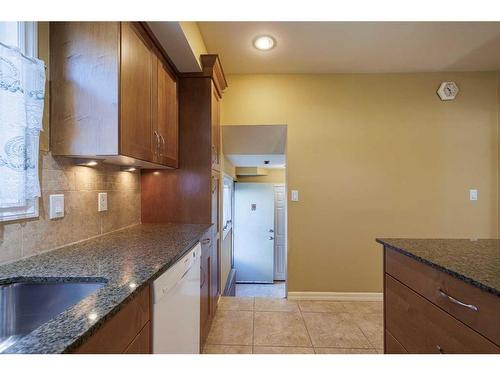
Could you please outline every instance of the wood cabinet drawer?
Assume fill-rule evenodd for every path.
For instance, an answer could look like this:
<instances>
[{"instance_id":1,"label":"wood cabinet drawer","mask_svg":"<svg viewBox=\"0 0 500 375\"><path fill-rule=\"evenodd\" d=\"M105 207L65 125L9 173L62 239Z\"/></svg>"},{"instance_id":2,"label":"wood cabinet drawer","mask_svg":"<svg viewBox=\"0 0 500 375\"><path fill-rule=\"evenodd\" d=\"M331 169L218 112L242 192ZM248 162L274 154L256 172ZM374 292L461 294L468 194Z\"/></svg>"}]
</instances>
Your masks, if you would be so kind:
<instances>
[{"instance_id":1,"label":"wood cabinet drawer","mask_svg":"<svg viewBox=\"0 0 500 375\"><path fill-rule=\"evenodd\" d=\"M500 348L444 311L439 308L386 273L385 278L385 315L386 328L393 337L410 353L500 353Z\"/></svg>"},{"instance_id":2,"label":"wood cabinet drawer","mask_svg":"<svg viewBox=\"0 0 500 375\"><path fill-rule=\"evenodd\" d=\"M408 354L408 353L400 343L386 330L385 333L385 353L383 354Z\"/></svg>"},{"instance_id":3,"label":"wood cabinet drawer","mask_svg":"<svg viewBox=\"0 0 500 375\"><path fill-rule=\"evenodd\" d=\"M116 354L123 353L150 320L150 291L149 286L140 291L137 296L130 301L114 316L106 322L89 338L79 347L75 351L75 353L84 354Z\"/></svg>"},{"instance_id":4,"label":"wood cabinet drawer","mask_svg":"<svg viewBox=\"0 0 500 375\"><path fill-rule=\"evenodd\" d=\"M389 248L385 248L385 271L395 278L444 310L459 320L500 346L500 298L458 279ZM459 301L472 306L468 307L460 305Z\"/></svg>"}]
</instances>

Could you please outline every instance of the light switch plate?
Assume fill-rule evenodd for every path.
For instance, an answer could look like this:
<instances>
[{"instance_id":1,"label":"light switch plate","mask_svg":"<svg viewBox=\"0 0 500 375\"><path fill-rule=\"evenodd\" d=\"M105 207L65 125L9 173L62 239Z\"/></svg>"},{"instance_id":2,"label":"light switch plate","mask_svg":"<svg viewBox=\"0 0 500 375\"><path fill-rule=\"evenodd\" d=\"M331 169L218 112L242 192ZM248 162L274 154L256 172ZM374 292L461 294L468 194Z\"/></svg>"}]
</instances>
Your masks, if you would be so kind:
<instances>
[{"instance_id":1,"label":"light switch plate","mask_svg":"<svg viewBox=\"0 0 500 375\"><path fill-rule=\"evenodd\" d=\"M291 193L291 200L294 201L299 201L299 194L298 190L292 190Z\"/></svg>"},{"instance_id":2,"label":"light switch plate","mask_svg":"<svg viewBox=\"0 0 500 375\"><path fill-rule=\"evenodd\" d=\"M477 201L478 199L478 190L476 189L470 189L469 192L469 197L471 201Z\"/></svg>"},{"instance_id":3,"label":"light switch plate","mask_svg":"<svg viewBox=\"0 0 500 375\"><path fill-rule=\"evenodd\" d=\"M64 217L64 194L51 194L53 195L49 195L49 219L55 219Z\"/></svg>"},{"instance_id":4,"label":"light switch plate","mask_svg":"<svg viewBox=\"0 0 500 375\"><path fill-rule=\"evenodd\" d=\"M107 211L107 193L103 192L102 193L98 193L98 210L99 212L103 211Z\"/></svg>"}]
</instances>

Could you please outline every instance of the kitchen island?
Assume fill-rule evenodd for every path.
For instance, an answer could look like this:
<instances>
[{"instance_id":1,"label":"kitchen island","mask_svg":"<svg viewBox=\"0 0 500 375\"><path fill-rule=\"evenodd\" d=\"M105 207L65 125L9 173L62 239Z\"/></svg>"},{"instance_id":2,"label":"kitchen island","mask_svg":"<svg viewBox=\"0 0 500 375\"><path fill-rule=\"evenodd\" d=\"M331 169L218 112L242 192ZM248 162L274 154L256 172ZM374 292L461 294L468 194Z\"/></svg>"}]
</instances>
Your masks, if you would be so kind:
<instances>
[{"instance_id":1,"label":"kitchen island","mask_svg":"<svg viewBox=\"0 0 500 375\"><path fill-rule=\"evenodd\" d=\"M202 224L141 224L11 263L0 265L0 285L22 282L58 283L63 282L98 282L104 285L79 302L19 339L1 353L60 353L77 352L99 330L107 325L109 331L126 331L131 322L137 323L140 330L149 324L149 284L170 267L194 246L211 226ZM125 324L111 322L120 314L131 316ZM144 337L149 338L149 331Z\"/></svg>"},{"instance_id":2,"label":"kitchen island","mask_svg":"<svg viewBox=\"0 0 500 375\"><path fill-rule=\"evenodd\" d=\"M385 332L384 353L500 353L500 240L496 239L469 240L465 239L376 239L384 248L384 326Z\"/></svg>"}]
</instances>

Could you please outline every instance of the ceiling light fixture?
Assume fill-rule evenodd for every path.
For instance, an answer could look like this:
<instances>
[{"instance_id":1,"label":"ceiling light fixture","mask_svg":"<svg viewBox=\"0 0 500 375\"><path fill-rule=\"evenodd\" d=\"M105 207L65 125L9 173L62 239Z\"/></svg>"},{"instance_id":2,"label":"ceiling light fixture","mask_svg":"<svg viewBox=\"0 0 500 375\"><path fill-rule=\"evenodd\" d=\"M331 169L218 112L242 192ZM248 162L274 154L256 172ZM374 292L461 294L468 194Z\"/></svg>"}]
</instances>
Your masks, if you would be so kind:
<instances>
[{"instance_id":1,"label":"ceiling light fixture","mask_svg":"<svg viewBox=\"0 0 500 375\"><path fill-rule=\"evenodd\" d=\"M263 35L255 38L253 42L254 47L261 51L267 51L272 49L276 46L276 42L274 38L268 35Z\"/></svg>"}]
</instances>

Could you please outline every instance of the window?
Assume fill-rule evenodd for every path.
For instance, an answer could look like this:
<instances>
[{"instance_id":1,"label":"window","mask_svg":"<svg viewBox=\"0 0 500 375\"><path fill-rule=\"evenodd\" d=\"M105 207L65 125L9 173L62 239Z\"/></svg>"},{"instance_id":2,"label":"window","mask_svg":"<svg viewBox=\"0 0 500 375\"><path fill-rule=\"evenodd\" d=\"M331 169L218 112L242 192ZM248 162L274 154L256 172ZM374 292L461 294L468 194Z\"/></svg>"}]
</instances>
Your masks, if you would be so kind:
<instances>
[{"instance_id":1,"label":"window","mask_svg":"<svg viewBox=\"0 0 500 375\"><path fill-rule=\"evenodd\" d=\"M38 216L38 200L40 193L38 164L39 154L39 134L41 130L45 89L45 70L44 63L37 59L37 26L35 22L0 22L0 221L8 221Z\"/></svg>"},{"instance_id":2,"label":"window","mask_svg":"<svg viewBox=\"0 0 500 375\"><path fill-rule=\"evenodd\" d=\"M223 183L223 239L232 228L233 216L233 188L234 184L233 180L229 177L225 176Z\"/></svg>"}]
</instances>

